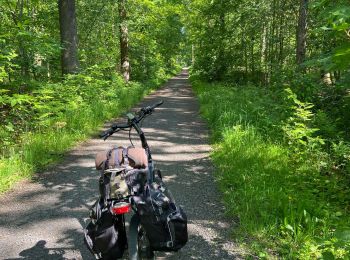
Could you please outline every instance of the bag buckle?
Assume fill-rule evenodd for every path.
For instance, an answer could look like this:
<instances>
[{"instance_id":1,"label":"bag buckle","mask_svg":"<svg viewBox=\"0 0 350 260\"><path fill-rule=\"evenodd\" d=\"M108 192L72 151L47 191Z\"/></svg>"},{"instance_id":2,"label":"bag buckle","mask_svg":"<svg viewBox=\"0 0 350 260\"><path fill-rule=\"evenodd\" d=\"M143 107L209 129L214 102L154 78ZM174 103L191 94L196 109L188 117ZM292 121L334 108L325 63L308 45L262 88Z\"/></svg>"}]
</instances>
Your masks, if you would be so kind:
<instances>
[{"instance_id":1,"label":"bag buckle","mask_svg":"<svg viewBox=\"0 0 350 260\"><path fill-rule=\"evenodd\" d=\"M173 241L168 241L167 243L166 241L166 246L169 248L173 247Z\"/></svg>"}]
</instances>

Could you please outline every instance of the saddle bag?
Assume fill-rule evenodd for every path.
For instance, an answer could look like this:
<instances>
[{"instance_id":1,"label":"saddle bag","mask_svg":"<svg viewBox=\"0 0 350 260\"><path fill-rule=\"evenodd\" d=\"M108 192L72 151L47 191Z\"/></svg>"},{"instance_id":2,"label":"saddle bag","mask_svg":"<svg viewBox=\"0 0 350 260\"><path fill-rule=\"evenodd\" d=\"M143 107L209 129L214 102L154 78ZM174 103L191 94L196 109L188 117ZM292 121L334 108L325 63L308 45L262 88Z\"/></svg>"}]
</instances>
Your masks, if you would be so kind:
<instances>
[{"instance_id":1,"label":"saddle bag","mask_svg":"<svg viewBox=\"0 0 350 260\"><path fill-rule=\"evenodd\" d=\"M170 193L166 188L163 182L158 179L157 182L147 187L143 195L134 200L139 214L141 223L146 233L146 235L149 240L152 250L159 251L177 251L183 247L188 241L187 222L187 217L182 208L176 205Z\"/></svg>"},{"instance_id":2,"label":"saddle bag","mask_svg":"<svg viewBox=\"0 0 350 260\"><path fill-rule=\"evenodd\" d=\"M105 207L102 200L100 198L91 209L90 214L91 221L84 230L84 241L91 253L94 255L96 259L100 259L109 260L121 258L127 246L127 240L125 228L122 219L123 216L113 216L109 210L109 206Z\"/></svg>"},{"instance_id":3,"label":"saddle bag","mask_svg":"<svg viewBox=\"0 0 350 260\"><path fill-rule=\"evenodd\" d=\"M115 147L109 150L100 152L96 154L95 161L95 165L97 170L104 170L112 168L120 167L122 165L129 166L133 168L139 169L143 169L148 167L148 161L146 153L143 148L131 147L125 147L119 146L121 147Z\"/></svg>"},{"instance_id":4,"label":"saddle bag","mask_svg":"<svg viewBox=\"0 0 350 260\"><path fill-rule=\"evenodd\" d=\"M125 147L116 147L110 150L98 153L95 159L96 169L100 170L101 174L99 181L99 188L101 197L105 199L124 197L129 194L130 185L127 184L126 177L130 180L131 176L141 176L137 173L141 172L144 176L148 165L147 156L145 151L143 148ZM133 188L136 188L136 182Z\"/></svg>"}]
</instances>

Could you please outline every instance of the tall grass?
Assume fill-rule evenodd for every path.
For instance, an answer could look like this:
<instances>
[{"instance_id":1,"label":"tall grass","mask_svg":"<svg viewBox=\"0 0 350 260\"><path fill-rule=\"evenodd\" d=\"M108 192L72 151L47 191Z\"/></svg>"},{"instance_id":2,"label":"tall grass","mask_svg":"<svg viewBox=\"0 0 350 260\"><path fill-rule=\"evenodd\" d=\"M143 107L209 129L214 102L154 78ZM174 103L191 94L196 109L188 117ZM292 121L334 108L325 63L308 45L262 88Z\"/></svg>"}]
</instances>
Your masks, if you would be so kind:
<instances>
[{"instance_id":1,"label":"tall grass","mask_svg":"<svg viewBox=\"0 0 350 260\"><path fill-rule=\"evenodd\" d=\"M350 240L350 220L345 201L349 201L348 195L341 195L337 187L341 181L338 177L319 173L320 157L311 155L299 157L285 140L283 132L283 128L288 116L282 100L282 94L277 92L270 93L263 89L249 86L239 87L205 83L193 80L193 87L199 98L202 114L207 120L212 132L212 138L214 149L212 157L217 169L216 174L223 196L228 214L240 224L234 231L234 237L251 249L262 258L280 257L290 259L336 259L349 258Z\"/></svg>"},{"instance_id":2,"label":"tall grass","mask_svg":"<svg viewBox=\"0 0 350 260\"><path fill-rule=\"evenodd\" d=\"M71 148L79 141L86 139L100 127L103 122L119 115L124 112L137 102L145 95L160 85L165 81L164 77L143 84L139 83L131 83L127 85L122 80L102 80L94 79L89 76L77 76L67 80L63 84L59 84L51 86L44 86L41 91L40 95L46 95L45 87L54 95L53 102L47 104L49 112L54 111L57 107L56 100L63 99L58 105L63 107L59 111L55 117L31 123L31 129L22 133L19 142L10 149L2 150L3 155L0 158L0 193L4 192L11 188L15 183L24 178L29 178L38 170L42 169L49 164L56 162L63 157L64 153ZM34 111L33 114L39 113ZM36 99L40 100L40 96Z\"/></svg>"}]
</instances>

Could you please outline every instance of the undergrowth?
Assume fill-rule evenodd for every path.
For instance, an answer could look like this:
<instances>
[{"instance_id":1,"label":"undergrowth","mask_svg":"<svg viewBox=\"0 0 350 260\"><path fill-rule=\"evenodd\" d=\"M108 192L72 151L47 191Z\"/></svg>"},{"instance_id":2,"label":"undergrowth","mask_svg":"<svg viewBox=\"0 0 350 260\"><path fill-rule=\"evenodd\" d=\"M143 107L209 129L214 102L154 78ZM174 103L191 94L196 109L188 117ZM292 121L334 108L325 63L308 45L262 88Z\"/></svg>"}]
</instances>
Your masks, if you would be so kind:
<instances>
[{"instance_id":1,"label":"undergrowth","mask_svg":"<svg viewBox=\"0 0 350 260\"><path fill-rule=\"evenodd\" d=\"M146 94L165 81L167 75L162 75L155 80L144 83L133 82L126 84L117 74L106 80L101 74L88 72L77 75L70 75L61 83L44 84L40 86L34 86L35 90L30 94L25 93L12 95L10 91L3 91L0 96L0 105L3 111L0 115L3 122L0 127L0 193L8 190L17 182L22 179L31 177L36 170L41 170L49 164L57 161L76 143L85 139L95 132L105 121L117 116L124 112L137 102Z\"/></svg>"},{"instance_id":2,"label":"undergrowth","mask_svg":"<svg viewBox=\"0 0 350 260\"><path fill-rule=\"evenodd\" d=\"M330 141L319 135L317 120L310 103L304 103L288 88L282 91L272 91L252 86L239 87L232 85L204 83L193 78L192 83L201 105L201 112L211 128L214 149L212 157L217 169L216 174L224 199L228 215L240 223L233 231L233 236L248 247L261 258L310 259L350 259L350 231L349 204L350 200L349 177L349 145L343 141Z\"/></svg>"}]
</instances>

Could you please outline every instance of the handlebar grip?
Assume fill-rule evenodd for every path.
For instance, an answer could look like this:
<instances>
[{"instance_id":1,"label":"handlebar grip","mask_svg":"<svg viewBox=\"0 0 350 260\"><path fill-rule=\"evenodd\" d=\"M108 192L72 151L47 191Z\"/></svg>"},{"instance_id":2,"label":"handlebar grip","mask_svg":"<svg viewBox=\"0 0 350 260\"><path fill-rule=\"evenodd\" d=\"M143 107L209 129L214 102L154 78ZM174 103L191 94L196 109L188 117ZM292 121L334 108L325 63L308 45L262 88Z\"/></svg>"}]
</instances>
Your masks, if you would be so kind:
<instances>
[{"instance_id":1,"label":"handlebar grip","mask_svg":"<svg viewBox=\"0 0 350 260\"><path fill-rule=\"evenodd\" d=\"M111 129L108 129L108 130L104 132L99 135L100 138L105 138L111 135L111 133L112 135L114 131L111 127Z\"/></svg>"},{"instance_id":2,"label":"handlebar grip","mask_svg":"<svg viewBox=\"0 0 350 260\"><path fill-rule=\"evenodd\" d=\"M105 137L107 135L107 131L100 133L99 136L101 138Z\"/></svg>"},{"instance_id":3,"label":"handlebar grip","mask_svg":"<svg viewBox=\"0 0 350 260\"><path fill-rule=\"evenodd\" d=\"M150 107L152 110L159 106L163 104L165 102L162 100L158 102Z\"/></svg>"},{"instance_id":4,"label":"handlebar grip","mask_svg":"<svg viewBox=\"0 0 350 260\"><path fill-rule=\"evenodd\" d=\"M116 128L122 129L129 128L132 126L129 124L121 124L123 125L118 125L118 127Z\"/></svg>"},{"instance_id":5,"label":"handlebar grip","mask_svg":"<svg viewBox=\"0 0 350 260\"><path fill-rule=\"evenodd\" d=\"M121 129L129 128L130 126L129 124L125 124L121 125L113 124L109 129L99 135L99 137L104 139L105 140L114 133L120 130Z\"/></svg>"}]
</instances>

